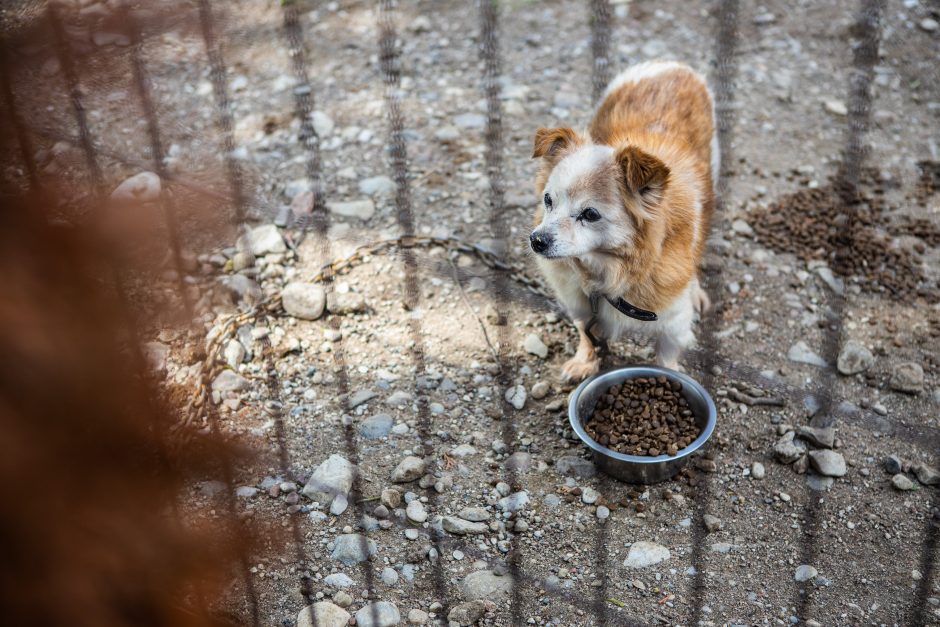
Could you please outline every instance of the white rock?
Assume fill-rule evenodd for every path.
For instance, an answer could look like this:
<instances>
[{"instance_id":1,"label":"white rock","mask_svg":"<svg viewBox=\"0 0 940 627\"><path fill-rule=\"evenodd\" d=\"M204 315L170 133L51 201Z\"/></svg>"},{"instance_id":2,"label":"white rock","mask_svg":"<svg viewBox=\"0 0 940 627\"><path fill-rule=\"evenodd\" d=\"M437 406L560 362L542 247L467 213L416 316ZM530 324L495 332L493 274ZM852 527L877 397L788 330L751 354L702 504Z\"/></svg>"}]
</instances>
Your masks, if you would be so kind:
<instances>
[{"instance_id":1,"label":"white rock","mask_svg":"<svg viewBox=\"0 0 940 627\"><path fill-rule=\"evenodd\" d=\"M226 369L219 373L213 381L212 386L213 391L221 392L238 391L242 391L248 389L250 385L249 381L231 370Z\"/></svg>"},{"instance_id":2,"label":"white rock","mask_svg":"<svg viewBox=\"0 0 940 627\"><path fill-rule=\"evenodd\" d=\"M406 513L409 520L416 523L423 523L427 520L428 516L423 505L420 500L416 499L407 504Z\"/></svg>"},{"instance_id":3,"label":"white rock","mask_svg":"<svg viewBox=\"0 0 940 627\"><path fill-rule=\"evenodd\" d=\"M370 219L375 214L375 205L371 199L340 202L328 202L327 207L329 211L338 215L366 220Z\"/></svg>"},{"instance_id":4,"label":"white rock","mask_svg":"<svg viewBox=\"0 0 940 627\"><path fill-rule=\"evenodd\" d=\"M241 342L235 339L231 339L226 345L223 353L227 364L234 369L245 360L246 355L246 351Z\"/></svg>"},{"instance_id":5,"label":"white rock","mask_svg":"<svg viewBox=\"0 0 940 627\"><path fill-rule=\"evenodd\" d=\"M413 456L408 456L403 459L391 473L391 480L396 483L406 483L417 479L424 475L426 464L423 459Z\"/></svg>"},{"instance_id":6,"label":"white rock","mask_svg":"<svg viewBox=\"0 0 940 627\"><path fill-rule=\"evenodd\" d=\"M940 23L936 20L932 18L923 18L919 23L919 27L926 32L933 32L937 31L940 26Z\"/></svg>"},{"instance_id":7,"label":"white rock","mask_svg":"<svg viewBox=\"0 0 940 627\"><path fill-rule=\"evenodd\" d=\"M396 190L396 185L393 180L386 176L376 176L361 180L358 187L361 193L369 196L377 194L393 194Z\"/></svg>"},{"instance_id":8,"label":"white rock","mask_svg":"<svg viewBox=\"0 0 940 627\"><path fill-rule=\"evenodd\" d=\"M766 474L765 468L763 464L759 462L753 462L751 469L751 475L755 480L760 480L764 478Z\"/></svg>"},{"instance_id":9,"label":"white rock","mask_svg":"<svg viewBox=\"0 0 940 627\"><path fill-rule=\"evenodd\" d=\"M858 342L849 340L843 346L838 356L837 363L837 367L839 372L844 375L853 375L867 370L874 362L874 356L867 348Z\"/></svg>"},{"instance_id":10,"label":"white rock","mask_svg":"<svg viewBox=\"0 0 940 627\"><path fill-rule=\"evenodd\" d=\"M287 248L282 236L277 227L273 224L267 224L256 227L249 232L248 237L249 248L252 254L256 256L263 256L269 254L278 254L286 252Z\"/></svg>"},{"instance_id":11,"label":"white rock","mask_svg":"<svg viewBox=\"0 0 940 627\"><path fill-rule=\"evenodd\" d=\"M322 286L317 284L301 282L291 282L286 285L282 291L281 295L283 307L286 313L294 317L306 320L316 320L322 316L326 308L326 293Z\"/></svg>"},{"instance_id":12,"label":"white rock","mask_svg":"<svg viewBox=\"0 0 940 627\"><path fill-rule=\"evenodd\" d=\"M145 171L139 173L124 180L111 194L111 199L116 201L125 202L149 202L159 199L161 191L161 181L159 176L153 172Z\"/></svg>"},{"instance_id":13,"label":"white rock","mask_svg":"<svg viewBox=\"0 0 940 627\"><path fill-rule=\"evenodd\" d=\"M303 609L297 616L296 627L344 627L348 622L351 617L349 613L340 607L332 603L323 601L314 604Z\"/></svg>"},{"instance_id":14,"label":"white rock","mask_svg":"<svg viewBox=\"0 0 940 627\"><path fill-rule=\"evenodd\" d=\"M528 492L523 490L509 495L499 500L497 504L501 511L511 513L519 511L525 508L529 501Z\"/></svg>"},{"instance_id":15,"label":"white rock","mask_svg":"<svg viewBox=\"0 0 940 627\"><path fill-rule=\"evenodd\" d=\"M315 131L320 138L324 138L330 135L334 129L334 123L331 117L322 111L314 111L311 115L311 120Z\"/></svg>"},{"instance_id":16,"label":"white rock","mask_svg":"<svg viewBox=\"0 0 940 627\"><path fill-rule=\"evenodd\" d=\"M332 504L336 495L341 494L347 497L353 483L356 467L343 457L337 454L333 454L326 460L319 465L302 490L302 494L312 500L325 504Z\"/></svg>"},{"instance_id":17,"label":"white rock","mask_svg":"<svg viewBox=\"0 0 940 627\"><path fill-rule=\"evenodd\" d=\"M347 575L343 573L333 573L324 578L324 583L328 586L336 588L347 588L355 585L355 581Z\"/></svg>"},{"instance_id":18,"label":"white rock","mask_svg":"<svg viewBox=\"0 0 940 627\"><path fill-rule=\"evenodd\" d=\"M545 359L548 355L548 348L544 343L539 336L533 333L529 333L525 338L523 343L523 347L526 352L533 354L543 359Z\"/></svg>"},{"instance_id":19,"label":"white rock","mask_svg":"<svg viewBox=\"0 0 940 627\"><path fill-rule=\"evenodd\" d=\"M827 363L823 358L809 348L805 342L801 340L790 347L787 357L792 361L811 365L819 367L826 367Z\"/></svg>"},{"instance_id":20,"label":"white rock","mask_svg":"<svg viewBox=\"0 0 940 627\"><path fill-rule=\"evenodd\" d=\"M836 99L825 99L824 104L825 110L839 116L845 116L849 113L845 103Z\"/></svg>"},{"instance_id":21,"label":"white rock","mask_svg":"<svg viewBox=\"0 0 940 627\"><path fill-rule=\"evenodd\" d=\"M531 390L531 394L532 398L536 400L540 400L546 397L550 391L550 387L548 383L543 381L538 381L532 386Z\"/></svg>"},{"instance_id":22,"label":"white rock","mask_svg":"<svg viewBox=\"0 0 940 627\"><path fill-rule=\"evenodd\" d=\"M624 566L630 568L644 568L668 560L671 556L670 550L664 546L656 543L644 541L640 541L632 544L627 557L624 562Z\"/></svg>"},{"instance_id":23,"label":"white rock","mask_svg":"<svg viewBox=\"0 0 940 627\"><path fill-rule=\"evenodd\" d=\"M813 579L817 576L818 572L812 565L799 565L795 572L794 579L798 582L805 582Z\"/></svg>"},{"instance_id":24,"label":"white rock","mask_svg":"<svg viewBox=\"0 0 940 627\"><path fill-rule=\"evenodd\" d=\"M452 516L444 516L441 521L443 529L449 533L456 535L474 535L486 533L488 530L488 525L483 522L473 522Z\"/></svg>"},{"instance_id":25,"label":"white rock","mask_svg":"<svg viewBox=\"0 0 940 627\"><path fill-rule=\"evenodd\" d=\"M395 605L391 603L383 601L379 601L366 605L356 612L356 625L359 627L392 627L399 624L401 620L399 611Z\"/></svg>"},{"instance_id":26,"label":"white rock","mask_svg":"<svg viewBox=\"0 0 940 627\"><path fill-rule=\"evenodd\" d=\"M450 456L459 458L463 458L474 455L478 452L472 445L466 444L462 444L450 450L449 454Z\"/></svg>"},{"instance_id":27,"label":"white rock","mask_svg":"<svg viewBox=\"0 0 940 627\"><path fill-rule=\"evenodd\" d=\"M520 385L516 385L508 388L505 393L505 400L511 404L515 409L520 410L524 407L526 400L526 391L524 386Z\"/></svg>"}]
</instances>

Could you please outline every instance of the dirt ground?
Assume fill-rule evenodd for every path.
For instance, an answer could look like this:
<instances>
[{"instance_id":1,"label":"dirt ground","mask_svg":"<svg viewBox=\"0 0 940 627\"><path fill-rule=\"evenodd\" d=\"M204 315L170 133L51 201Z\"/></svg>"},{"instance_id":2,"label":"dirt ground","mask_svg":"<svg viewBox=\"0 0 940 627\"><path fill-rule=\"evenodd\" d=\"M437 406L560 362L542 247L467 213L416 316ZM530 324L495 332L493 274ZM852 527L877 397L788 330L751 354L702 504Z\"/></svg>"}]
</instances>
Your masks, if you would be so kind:
<instances>
[{"instance_id":1,"label":"dirt ground","mask_svg":"<svg viewBox=\"0 0 940 627\"><path fill-rule=\"evenodd\" d=\"M467 575L506 568L508 548L516 550L516 596L495 585L481 625L692 624L698 594L701 624L906 625L922 602L924 624L940 624L940 576L935 571L938 486L897 490L883 467L888 455L937 467L940 454L940 309L921 297L896 300L864 291L847 276L844 334L873 353L866 373L835 377L836 449L848 463L845 476L830 480L776 461L774 445L788 425L807 425L820 367L792 360L795 343L821 353L831 292L819 263L763 246L749 223L760 209L805 187L824 186L835 173L844 143L856 4L769 1L740 3L735 114L725 219L711 237L722 272L715 389L720 413L708 464L675 480L644 489L602 476L566 477L560 471L588 453L570 431L559 367L573 352L578 336L553 303L511 283L507 327L494 325L491 271L472 255L418 249L420 300L415 310L404 309L406 267L400 255L374 255L338 278L334 288L346 306L313 321L286 316L242 328L237 336L250 355L235 366L249 388L221 395L222 426L257 451L258 460L236 471L239 510L272 528L250 572L263 625L294 625L304 605L301 576L306 572L313 595L357 613L370 600L393 603L405 624L412 609L433 613L439 621L468 597ZM538 126L586 125L592 108L589 2L511 0L500 4L506 233L491 233L484 142L485 107L476 2L400 2L395 15L401 54L401 97L412 208L418 234L457 238L500 250L535 272L526 244L534 207L532 137ZM372 177L392 177L376 8L366 2L300 3L326 203L372 200L375 214L362 218L331 211L331 257L344 256L360 243L398 235L393 183ZM195 2L153 2L143 51L178 204L200 209L182 217L184 248L198 258L191 271L194 285L215 285L234 269L235 243L209 72ZM250 183L252 224L270 224L306 188L306 154L298 139L292 70L280 2L241 0L213 5L228 72L237 157ZM891 0L885 7L866 161L893 212L940 222L940 193L917 194L922 162L938 160L940 39L935 3ZM109 22L71 30L85 45L79 68L91 133L100 149L107 190L152 164L145 124L130 80L126 43L99 35ZM612 71L652 58L681 59L709 76L713 70L717 3L613 1ZM54 54L15 40L15 94L28 115L41 172L89 190L72 110ZM241 272L274 296L289 282L309 280L324 262L320 240L311 232L293 252L265 254ZM360 496L337 516L295 491L333 454L358 460ZM191 346L204 340L154 327L150 338L170 348L165 377L175 385L194 385L198 369ZM731 401L741 383L726 375L731 364L763 375L762 393L773 397L775 384L794 391L780 408ZM525 406L504 417L494 358L482 329L491 341L507 340L511 382L527 390ZM266 334L275 346L285 439L263 407L269 399L259 339ZM888 231L890 245L917 252L926 285L938 286L938 246ZM488 526L480 536L434 531L440 520L468 507L486 508ZM340 534L365 533L378 547L372 559L348 566L332 558ZM194 516L221 516L218 477L207 477L186 496ZM425 504L427 522L409 522L403 509L375 513L387 487ZM633 543L653 542L670 549L667 560L637 570L623 565ZM434 480L393 484L391 472L409 454L427 459ZM899 364L917 363L925 374L917 394L897 392L890 381ZM616 344L608 366L650 361L648 346ZM250 603L237 576L223 609L249 623ZM237 306L206 297L202 303L205 332ZM513 478L529 499L520 512L505 515L500 505ZM174 284L139 283L139 302L173 298ZM363 436L363 421L378 414L392 417L381 437ZM523 350L526 336L536 334L549 350L545 359ZM576 495L597 489L610 517ZM22 168L8 164L3 179L23 182ZM348 588L323 581L336 572L352 578ZM816 577L794 581L800 565L813 566ZM301 534L300 558L289 533L293 523ZM435 535L440 535L438 559L427 557ZM721 521L707 531L702 512ZM279 467L280 445L286 446L287 469ZM27 9L4 19L30 21ZM416 372L415 341L425 364ZM63 219L83 219L67 206ZM374 394L353 408L350 398Z\"/></svg>"}]
</instances>

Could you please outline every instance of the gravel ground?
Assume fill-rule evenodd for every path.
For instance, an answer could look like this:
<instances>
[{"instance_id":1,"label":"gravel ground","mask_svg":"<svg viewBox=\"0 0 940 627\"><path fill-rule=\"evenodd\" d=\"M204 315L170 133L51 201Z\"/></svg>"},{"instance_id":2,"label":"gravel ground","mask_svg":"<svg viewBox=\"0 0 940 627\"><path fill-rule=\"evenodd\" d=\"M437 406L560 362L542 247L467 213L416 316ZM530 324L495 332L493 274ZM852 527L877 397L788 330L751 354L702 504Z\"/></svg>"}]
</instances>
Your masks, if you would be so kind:
<instances>
[{"instance_id":1,"label":"gravel ground","mask_svg":"<svg viewBox=\"0 0 940 627\"><path fill-rule=\"evenodd\" d=\"M460 624L691 624L910 624L919 601L927 624L940 624L940 576L924 569L936 556L937 486L927 486L940 451L940 314L935 303L915 295L894 299L870 292L851 276L839 285L824 261L766 247L752 227L765 208L832 179L844 142L854 3L741 3L736 103L726 220L712 234L723 283L716 314L720 355L714 390L720 413L712 445L687 473L661 485L634 488L597 474L568 426L559 367L574 350L577 334L549 302L511 283L506 327L495 324L491 271L474 256L434 248L418 250L419 302L407 311L406 265L400 255L374 255L338 278L329 297L307 282L324 262L320 240L312 233L294 249L283 244L297 232L270 227L310 185L294 112L294 80L279 3L242 0L213 6L226 60L237 156L249 182L256 262L237 251L216 130L210 76L195 3L148 4L144 53L178 204L203 208L181 218L191 284L230 287L208 291L199 304L207 330L259 288L284 298L290 316L244 326L226 351L232 369L214 385L224 428L242 438L259 457L236 471L239 511L262 524L264 545L250 572L263 625L305 625L301 574L307 575L321 625L341 625L352 614L360 625L451 620ZM591 108L591 51L587 3L515 1L500 3L506 234L490 232L477 9L468 2L402 2L396 14L402 69L400 100L407 144L410 192L417 233L478 242L527 264L526 239L534 203L531 137L538 126L587 124ZM362 243L398 234L378 40L378 14L366 2L300 3L325 199L329 203L331 255L343 256ZM940 194L919 192L920 162L937 160L940 42L935 5L911 0L887 2L866 162L892 216L915 216L940 224ZM151 164L145 125L128 76L129 54L91 2L80 2L92 27L73 27L91 133L100 147L108 191ZM613 69L651 58L679 58L708 74L714 51L715 4L613 1ZM29 115L41 171L88 191L80 149L62 139L78 133L52 51L34 43L28 22L14 40L16 96ZM834 385L835 432L805 430L819 401L809 391L819 380L832 289L846 293L843 353ZM194 385L202 337L154 327L151 347L172 386ZM924 285L937 290L937 242L895 234L883 224L887 245L909 251L922 266ZM207 477L186 496L194 516L222 515L219 477ZM268 413L262 338L274 345L284 438ZM491 344L503 339L515 402L505 413ZM627 342L615 346L608 366L648 361L649 347ZM251 609L238 577L223 609L247 621ZM140 282L136 291L141 303L175 298L174 286ZM5 182L23 181L21 169L7 165ZM81 220L76 203L62 208L63 219ZM358 461L356 490L346 461ZM783 407L753 403L780 396ZM765 378L729 376L743 368ZM298 529L302 564L290 532Z\"/></svg>"}]
</instances>

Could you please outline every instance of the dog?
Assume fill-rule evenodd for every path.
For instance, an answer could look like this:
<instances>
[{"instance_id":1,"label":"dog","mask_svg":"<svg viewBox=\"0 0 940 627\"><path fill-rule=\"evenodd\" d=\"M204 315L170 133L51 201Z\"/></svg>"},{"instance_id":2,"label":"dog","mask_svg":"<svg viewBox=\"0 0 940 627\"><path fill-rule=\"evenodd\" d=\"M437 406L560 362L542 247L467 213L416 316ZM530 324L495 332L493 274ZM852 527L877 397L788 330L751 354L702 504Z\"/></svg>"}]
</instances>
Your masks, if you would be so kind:
<instances>
[{"instance_id":1,"label":"dog","mask_svg":"<svg viewBox=\"0 0 940 627\"><path fill-rule=\"evenodd\" d=\"M676 370L681 352L694 344L693 320L708 309L710 300L700 284L697 270L704 250L714 203L714 193L720 161L712 96L703 77L684 64L673 62L647 62L630 67L609 83L585 135L568 128L540 128L535 135L533 157L542 160L536 181L539 206L529 242L540 270L579 331L579 343L575 356L562 366L562 379L576 382L599 372L600 359L594 343L631 333L655 339L658 364Z\"/></svg>"}]
</instances>

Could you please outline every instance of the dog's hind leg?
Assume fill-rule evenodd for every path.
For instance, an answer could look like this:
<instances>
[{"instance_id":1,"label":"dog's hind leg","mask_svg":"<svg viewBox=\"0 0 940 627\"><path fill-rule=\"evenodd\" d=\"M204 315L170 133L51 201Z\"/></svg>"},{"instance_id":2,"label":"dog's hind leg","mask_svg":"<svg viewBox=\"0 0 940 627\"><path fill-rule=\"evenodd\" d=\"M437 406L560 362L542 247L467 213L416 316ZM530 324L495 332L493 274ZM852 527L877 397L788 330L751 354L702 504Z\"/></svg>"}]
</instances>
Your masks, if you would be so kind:
<instances>
[{"instance_id":1,"label":"dog's hind leg","mask_svg":"<svg viewBox=\"0 0 940 627\"><path fill-rule=\"evenodd\" d=\"M585 331L585 325L584 321L574 320L579 333L579 344L575 356L563 365L561 375L565 381L580 381L597 373L600 366L600 359L594 346Z\"/></svg>"}]
</instances>

